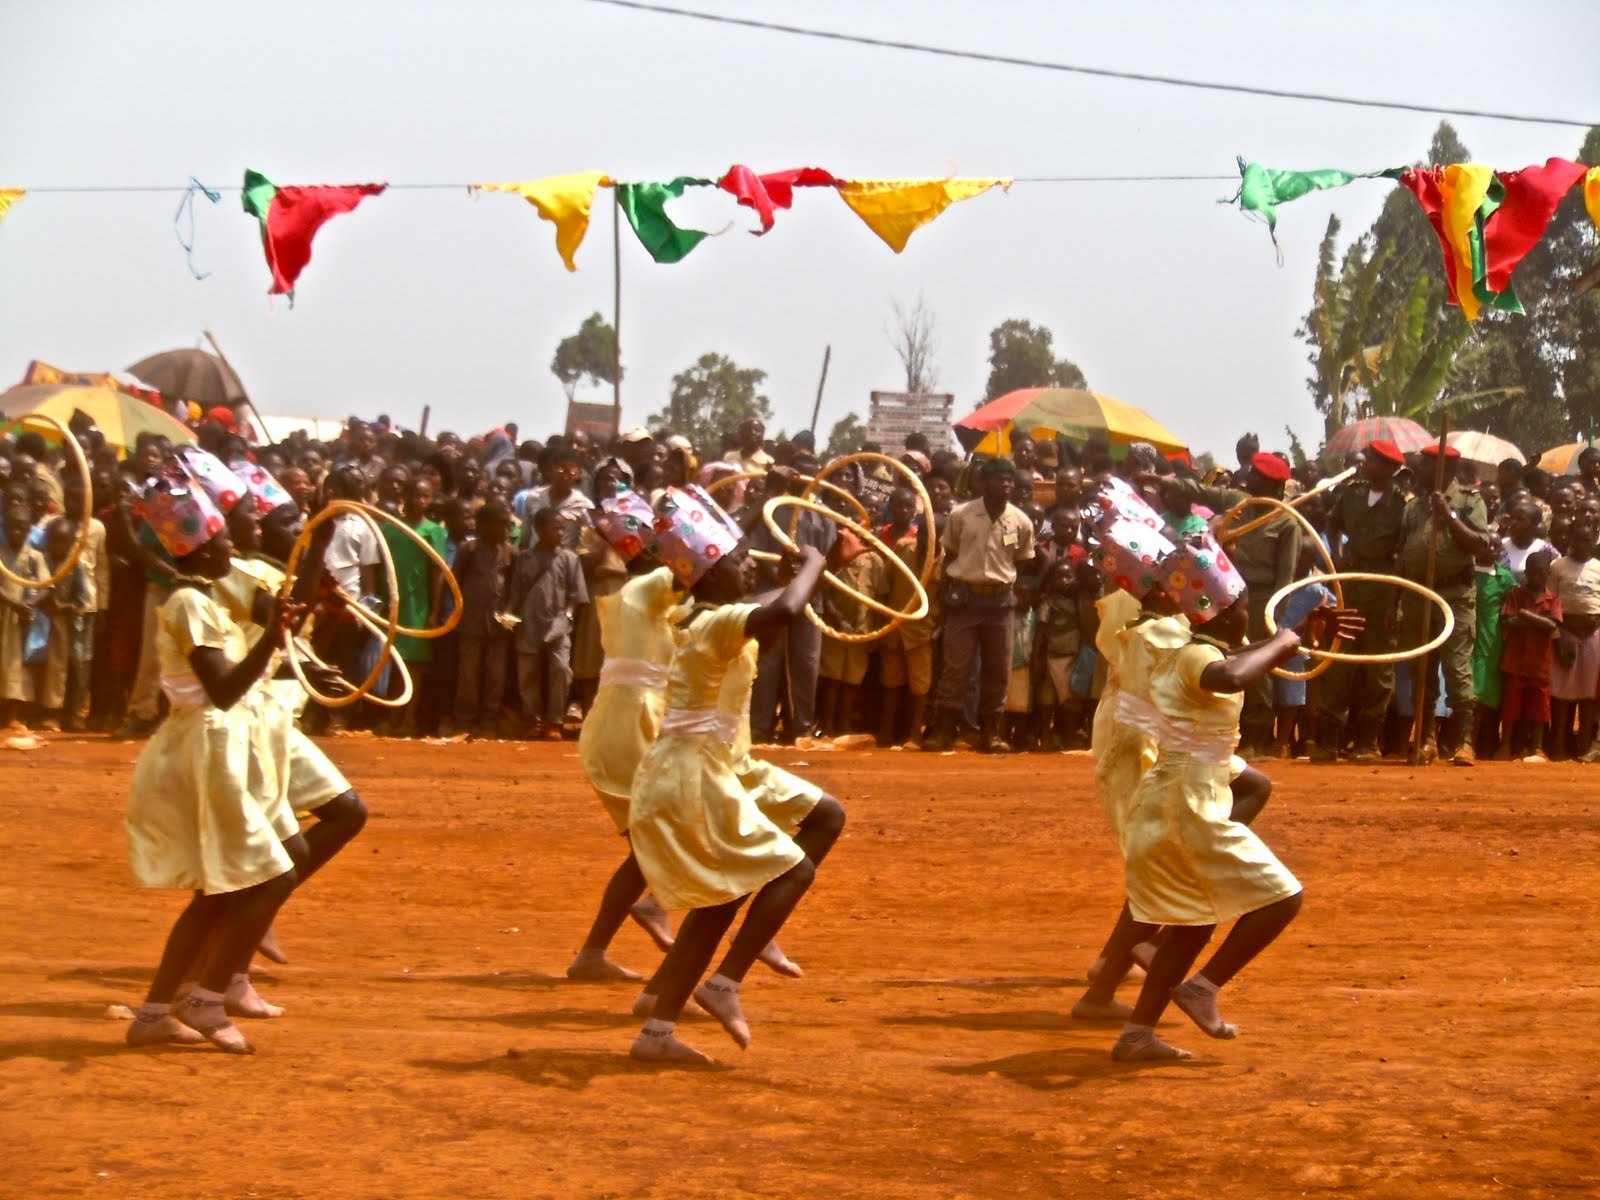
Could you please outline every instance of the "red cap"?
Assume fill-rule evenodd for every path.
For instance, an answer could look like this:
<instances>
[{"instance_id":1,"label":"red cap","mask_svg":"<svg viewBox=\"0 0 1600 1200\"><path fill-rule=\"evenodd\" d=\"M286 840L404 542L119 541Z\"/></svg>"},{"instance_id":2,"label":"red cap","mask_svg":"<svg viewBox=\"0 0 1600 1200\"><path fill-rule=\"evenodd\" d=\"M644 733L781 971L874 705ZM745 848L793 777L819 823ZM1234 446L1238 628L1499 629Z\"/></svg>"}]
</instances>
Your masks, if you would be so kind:
<instances>
[{"instance_id":1,"label":"red cap","mask_svg":"<svg viewBox=\"0 0 1600 1200\"><path fill-rule=\"evenodd\" d=\"M216 423L231 431L236 431L237 425L235 414L230 408L223 406L215 406L206 411L205 415L207 419Z\"/></svg>"},{"instance_id":2,"label":"red cap","mask_svg":"<svg viewBox=\"0 0 1600 1200\"><path fill-rule=\"evenodd\" d=\"M1387 460L1397 465L1404 465L1404 456L1392 440L1381 439L1370 442L1366 447L1367 453Z\"/></svg>"},{"instance_id":3,"label":"red cap","mask_svg":"<svg viewBox=\"0 0 1600 1200\"><path fill-rule=\"evenodd\" d=\"M1439 443L1430 442L1421 449L1420 453L1425 456L1437 458L1439 454ZM1447 445L1445 449L1445 457L1447 461L1459 460L1461 456L1458 449Z\"/></svg>"},{"instance_id":4,"label":"red cap","mask_svg":"<svg viewBox=\"0 0 1600 1200\"><path fill-rule=\"evenodd\" d=\"M1258 452L1251 458L1251 465L1259 474L1268 479L1280 482L1289 480L1291 472L1289 464L1276 455L1265 452Z\"/></svg>"}]
</instances>

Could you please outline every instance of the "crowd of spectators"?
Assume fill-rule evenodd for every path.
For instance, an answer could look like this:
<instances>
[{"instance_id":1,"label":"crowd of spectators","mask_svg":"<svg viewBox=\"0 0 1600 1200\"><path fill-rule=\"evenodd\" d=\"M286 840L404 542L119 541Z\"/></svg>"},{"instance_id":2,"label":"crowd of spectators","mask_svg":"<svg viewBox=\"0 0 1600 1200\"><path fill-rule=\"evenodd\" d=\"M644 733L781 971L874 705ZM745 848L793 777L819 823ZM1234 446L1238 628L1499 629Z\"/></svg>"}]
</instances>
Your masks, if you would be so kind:
<instances>
[{"instance_id":1,"label":"crowd of spectators","mask_svg":"<svg viewBox=\"0 0 1600 1200\"><path fill-rule=\"evenodd\" d=\"M1265 635L1269 597L1330 558L1342 570L1432 580L1456 627L1426 669L1341 663L1309 682L1277 678L1246 695L1241 755L1369 762L1406 749L1414 723L1423 729L1422 752L1468 766L1480 756L1595 760L1597 674L1600 670L1600 450L1585 451L1572 478L1507 460L1491 472L1378 443L1352 459L1354 477L1327 488L1321 466L1262 451L1253 436L1239 440L1236 467L1199 473L1144 446L1018 440L1007 458L964 457L915 433L886 451L923 484L928 503L886 464L851 464L830 473L824 501L849 516L865 510L882 544L912 570L894 571L877 550L817 512L788 507L780 519L796 541L823 549L838 577L895 610L908 607L911 575L934 553L930 613L866 644L839 640L806 621L762 649L750 718L757 743L868 736L884 746L1050 751L1083 749L1105 672L1096 652L1097 598L1116 582L1094 543L1093 496L1113 473L1144 492L1176 539L1198 535L1239 504L1266 521L1230 546L1251 591L1251 635ZM599 441L582 432L524 441L513 423L480 436L422 435L353 417L335 442L296 433L277 445L251 445L214 413L196 430L200 444L225 462L251 461L272 474L293 500L279 516L291 524L332 498L367 500L399 518L448 563L463 597L460 623L447 638L397 640L416 687L406 708L309 709L310 729L427 737L572 738L595 691L603 658L594 601L620 589L628 567L591 524L591 511L622 487L655 498L670 485L711 487L760 550L781 549L761 515L769 496L801 493L825 465L808 433L775 441L752 419L711 447L638 426ZM141 737L160 721L163 705L151 630L174 570L135 513L137 491L174 448L148 435L121 457L90 423L73 427L90 463L92 520L82 535L83 483L71 461L33 432L0 441L0 559L15 576L45 580L85 541L79 564L48 588L0 584L0 723ZM447 615L453 594L432 560L395 529L383 529L395 566L395 595L389 593L375 534L359 519L340 518L324 562L331 583L381 613L396 605L404 626L433 625ZM1367 615L1360 650L1378 652L1420 644L1440 628L1438 607L1383 583L1349 583L1344 601ZM373 669L377 642L331 599L314 623L318 653L356 679ZM862 603L825 586L815 609L837 631L869 631L884 619ZM1250 498L1292 499L1307 492L1300 523ZM1416 676L1424 679L1423 720L1414 721ZM780 565L764 563L765 582L776 587Z\"/></svg>"}]
</instances>

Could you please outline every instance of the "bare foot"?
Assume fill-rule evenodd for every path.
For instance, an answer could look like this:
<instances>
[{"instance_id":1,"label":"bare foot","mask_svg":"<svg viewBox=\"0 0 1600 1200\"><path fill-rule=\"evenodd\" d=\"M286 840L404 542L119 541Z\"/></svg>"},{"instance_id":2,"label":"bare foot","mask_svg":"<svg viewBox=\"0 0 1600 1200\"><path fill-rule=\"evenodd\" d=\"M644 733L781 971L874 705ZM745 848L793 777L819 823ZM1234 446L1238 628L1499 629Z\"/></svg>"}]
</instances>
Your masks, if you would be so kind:
<instances>
[{"instance_id":1,"label":"bare foot","mask_svg":"<svg viewBox=\"0 0 1600 1200\"><path fill-rule=\"evenodd\" d=\"M674 938L667 912L652 895L647 895L629 909L629 915L648 935L660 951L665 952L673 946Z\"/></svg>"},{"instance_id":2,"label":"bare foot","mask_svg":"<svg viewBox=\"0 0 1600 1200\"><path fill-rule=\"evenodd\" d=\"M719 1022L741 1049L747 1048L751 1040L750 1027L742 1012L737 988L722 986L709 980L695 989L695 998L703 1008Z\"/></svg>"},{"instance_id":3,"label":"bare foot","mask_svg":"<svg viewBox=\"0 0 1600 1200\"><path fill-rule=\"evenodd\" d=\"M228 1015L255 1019L266 1019L282 1017L285 1012L284 1008L270 1003L256 991L247 978L232 982L224 995L224 1005Z\"/></svg>"},{"instance_id":4,"label":"bare foot","mask_svg":"<svg viewBox=\"0 0 1600 1200\"><path fill-rule=\"evenodd\" d=\"M1126 1032L1119 1037L1112 1050L1111 1057L1118 1062L1152 1062L1185 1060L1193 1058L1191 1053L1163 1042L1152 1033L1130 1034Z\"/></svg>"},{"instance_id":5,"label":"bare foot","mask_svg":"<svg viewBox=\"0 0 1600 1200\"><path fill-rule=\"evenodd\" d=\"M774 939L768 943L758 954L758 960L778 974L790 978L800 978L804 975L801 967L786 956Z\"/></svg>"},{"instance_id":6,"label":"bare foot","mask_svg":"<svg viewBox=\"0 0 1600 1200\"><path fill-rule=\"evenodd\" d=\"M1071 1015L1075 1020L1094 1021L1110 1021L1125 1022L1132 1016L1132 1006L1115 1000L1103 1003L1081 999L1076 1002L1071 1011Z\"/></svg>"},{"instance_id":7,"label":"bare foot","mask_svg":"<svg viewBox=\"0 0 1600 1200\"><path fill-rule=\"evenodd\" d=\"M672 1032L654 1033L642 1030L630 1048L630 1057L637 1061L665 1065L690 1066L706 1066L715 1064L715 1060L682 1042Z\"/></svg>"},{"instance_id":8,"label":"bare foot","mask_svg":"<svg viewBox=\"0 0 1600 1200\"><path fill-rule=\"evenodd\" d=\"M185 1025L172 1016L165 1014L148 1019L137 1014L126 1032L127 1045L138 1047L166 1044L202 1044L206 1039L204 1035Z\"/></svg>"},{"instance_id":9,"label":"bare foot","mask_svg":"<svg viewBox=\"0 0 1600 1200\"><path fill-rule=\"evenodd\" d=\"M263 957L276 964L287 964L289 960L281 949L277 940L274 927L269 927L267 933L263 936L258 945L257 950Z\"/></svg>"},{"instance_id":10,"label":"bare foot","mask_svg":"<svg viewBox=\"0 0 1600 1200\"><path fill-rule=\"evenodd\" d=\"M599 982L637 981L643 978L640 974L610 961L600 952L580 951L566 970L566 976L573 981Z\"/></svg>"},{"instance_id":11,"label":"bare foot","mask_svg":"<svg viewBox=\"0 0 1600 1200\"><path fill-rule=\"evenodd\" d=\"M254 1053L254 1048L228 1018L222 1002L197 1000L191 997L183 1002L175 1011L177 1019L227 1053L246 1055Z\"/></svg>"},{"instance_id":12,"label":"bare foot","mask_svg":"<svg viewBox=\"0 0 1600 1200\"><path fill-rule=\"evenodd\" d=\"M1204 1032L1210 1037L1225 1040L1236 1038L1239 1032L1237 1026L1228 1023L1222 1019L1217 1007L1217 992L1198 985L1191 980L1179 985L1172 993L1174 1003Z\"/></svg>"}]
</instances>

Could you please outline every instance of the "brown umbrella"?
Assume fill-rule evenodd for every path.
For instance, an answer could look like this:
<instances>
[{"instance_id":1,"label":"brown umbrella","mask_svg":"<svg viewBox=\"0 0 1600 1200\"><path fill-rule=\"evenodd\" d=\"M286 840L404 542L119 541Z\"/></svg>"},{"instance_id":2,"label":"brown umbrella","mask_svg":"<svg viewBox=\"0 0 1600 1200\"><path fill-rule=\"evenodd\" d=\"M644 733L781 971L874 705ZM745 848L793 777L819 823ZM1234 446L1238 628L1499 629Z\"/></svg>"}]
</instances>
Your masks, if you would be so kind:
<instances>
[{"instance_id":1,"label":"brown umbrella","mask_svg":"<svg viewBox=\"0 0 1600 1200\"><path fill-rule=\"evenodd\" d=\"M177 349L153 355L130 366L128 372L167 396L193 401L208 409L214 406L234 407L248 397L233 369L221 357L199 349Z\"/></svg>"}]
</instances>

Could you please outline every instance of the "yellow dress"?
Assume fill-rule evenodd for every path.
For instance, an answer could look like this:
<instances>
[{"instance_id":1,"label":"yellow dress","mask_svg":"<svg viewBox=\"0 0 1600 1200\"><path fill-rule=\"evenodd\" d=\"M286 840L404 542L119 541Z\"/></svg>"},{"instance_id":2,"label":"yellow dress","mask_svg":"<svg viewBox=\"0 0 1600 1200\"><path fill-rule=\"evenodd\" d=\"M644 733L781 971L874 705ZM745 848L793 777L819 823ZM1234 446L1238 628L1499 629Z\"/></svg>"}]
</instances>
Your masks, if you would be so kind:
<instances>
[{"instance_id":1,"label":"yellow dress","mask_svg":"<svg viewBox=\"0 0 1600 1200\"><path fill-rule=\"evenodd\" d=\"M309 699L296 678L276 678L283 654L276 654L254 691L258 692L264 720L268 723L274 740L274 754L286 764L284 802L291 817L312 812L330 800L351 790L351 785L323 751L296 724ZM264 632L253 620L255 596L262 591L275 596L284 582L284 571L267 561L234 558L232 572L214 587L220 603L252 642ZM309 637L309 625L302 634Z\"/></svg>"},{"instance_id":2,"label":"yellow dress","mask_svg":"<svg viewBox=\"0 0 1600 1200\"><path fill-rule=\"evenodd\" d=\"M187 586L177 588L159 610L156 645L162 686L172 712L146 744L134 767L125 817L131 871L138 886L203 890L207 895L236 891L274 879L293 866L281 840L296 831L291 813L287 829L282 822L282 770L254 690L226 711L213 706L189 663L190 653L199 646L219 649L234 663L249 652L245 634L203 590Z\"/></svg>"},{"instance_id":3,"label":"yellow dress","mask_svg":"<svg viewBox=\"0 0 1600 1200\"><path fill-rule=\"evenodd\" d=\"M1251 829L1231 819L1232 752L1238 738L1242 694L1212 693L1199 682L1205 669L1225 657L1217 646L1195 640L1176 650L1158 652L1150 680L1151 697L1162 718L1159 758L1137 787L1125 819L1123 836L1128 904L1135 919L1144 923L1194 926L1224 923L1300 892L1300 884Z\"/></svg>"},{"instance_id":4,"label":"yellow dress","mask_svg":"<svg viewBox=\"0 0 1600 1200\"><path fill-rule=\"evenodd\" d=\"M757 654L755 641L745 636L745 623L758 604L734 604L702 612L677 633L666 696L667 707L658 739L648 748L634 778L629 827L634 853L652 892L668 909L699 908L731 902L754 892L798 864L805 856L777 821L790 822L764 811L757 798L781 773L740 751L740 726L746 720ZM754 763L754 774L740 777Z\"/></svg>"},{"instance_id":5,"label":"yellow dress","mask_svg":"<svg viewBox=\"0 0 1600 1200\"><path fill-rule=\"evenodd\" d=\"M1102 608L1102 623L1096 639L1097 648L1109 643L1107 684L1096 711L1095 732L1103 735L1103 750L1097 750L1095 772L1097 794L1120 847L1128 809L1140 781L1156 763L1160 746L1160 717L1151 699L1151 673L1161 652L1176 650L1189 642L1190 632L1186 619L1180 616L1142 616L1136 611L1133 622L1109 628ZM1101 712L1108 712L1105 730L1101 730ZM1113 669L1117 680L1112 685Z\"/></svg>"},{"instance_id":6,"label":"yellow dress","mask_svg":"<svg viewBox=\"0 0 1600 1200\"><path fill-rule=\"evenodd\" d=\"M635 773L648 747L655 741L666 705L665 690L674 649L673 620L679 602L671 569L663 566L647 574L631 578L614 594L595 597L594 603L604 655L596 697L582 725L578 750L584 770L620 834L628 831L630 801Z\"/></svg>"}]
</instances>

